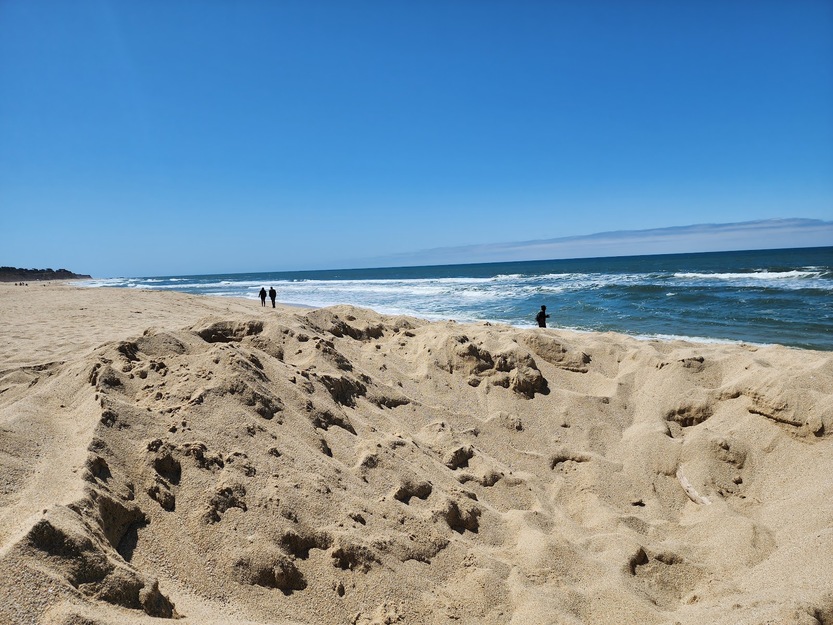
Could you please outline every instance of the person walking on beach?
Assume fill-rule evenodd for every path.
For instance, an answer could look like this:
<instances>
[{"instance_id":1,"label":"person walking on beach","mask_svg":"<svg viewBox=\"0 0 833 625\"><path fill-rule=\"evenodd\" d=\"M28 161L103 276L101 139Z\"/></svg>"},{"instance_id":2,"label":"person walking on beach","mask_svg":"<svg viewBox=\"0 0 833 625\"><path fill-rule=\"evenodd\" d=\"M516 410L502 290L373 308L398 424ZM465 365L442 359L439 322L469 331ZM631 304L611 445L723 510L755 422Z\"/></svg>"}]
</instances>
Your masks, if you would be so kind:
<instances>
[{"instance_id":1,"label":"person walking on beach","mask_svg":"<svg viewBox=\"0 0 833 625\"><path fill-rule=\"evenodd\" d=\"M262 287L259 293L259 296L262 303L262 306L265 307L265 302L267 294L267 293L264 287Z\"/></svg>"},{"instance_id":2,"label":"person walking on beach","mask_svg":"<svg viewBox=\"0 0 833 625\"><path fill-rule=\"evenodd\" d=\"M546 313L546 306L542 304L541 309L537 314L536 319L539 327L546 328L546 319L550 317L550 315Z\"/></svg>"},{"instance_id":3,"label":"person walking on beach","mask_svg":"<svg viewBox=\"0 0 833 625\"><path fill-rule=\"evenodd\" d=\"M268 294L272 304L272 308L275 308L276 301L276 291L274 287L270 287Z\"/></svg>"}]
</instances>

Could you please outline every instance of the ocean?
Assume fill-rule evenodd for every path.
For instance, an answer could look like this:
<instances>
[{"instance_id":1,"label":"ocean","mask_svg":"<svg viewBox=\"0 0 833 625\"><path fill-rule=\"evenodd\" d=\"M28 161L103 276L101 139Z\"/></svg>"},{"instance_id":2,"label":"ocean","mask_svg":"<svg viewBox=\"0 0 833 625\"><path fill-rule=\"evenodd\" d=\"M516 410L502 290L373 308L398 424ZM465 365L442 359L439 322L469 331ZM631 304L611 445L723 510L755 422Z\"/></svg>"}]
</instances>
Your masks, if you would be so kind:
<instances>
[{"instance_id":1,"label":"ocean","mask_svg":"<svg viewBox=\"0 0 833 625\"><path fill-rule=\"evenodd\" d=\"M371 308L381 313L409 315L431 320L451 319L461 322L489 321L530 328L541 305L547 305L548 326L583 331L616 331L638 337L775 344L818 350L833 350L833 247L683 254L415 267L123 278L83 281L82 285L168 290L197 294L255 299L261 287L276 287L279 302L317 307L342 304Z\"/></svg>"}]
</instances>

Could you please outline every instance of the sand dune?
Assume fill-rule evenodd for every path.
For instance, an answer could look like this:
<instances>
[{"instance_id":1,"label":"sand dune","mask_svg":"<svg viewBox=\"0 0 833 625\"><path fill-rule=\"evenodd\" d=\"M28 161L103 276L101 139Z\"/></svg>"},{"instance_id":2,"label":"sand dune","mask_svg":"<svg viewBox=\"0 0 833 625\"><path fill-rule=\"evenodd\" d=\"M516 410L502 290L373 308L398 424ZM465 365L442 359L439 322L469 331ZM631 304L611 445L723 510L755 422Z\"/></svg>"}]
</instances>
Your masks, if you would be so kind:
<instances>
[{"instance_id":1,"label":"sand dune","mask_svg":"<svg viewBox=\"0 0 833 625\"><path fill-rule=\"evenodd\" d=\"M197 624L570 624L833 623L833 354L783 348L642 341L614 334L584 334L483 324L432 323L344 306L318 310L261 308L259 303L145 291L0 286L0 622L63 625L158 623L161 617Z\"/></svg>"}]
</instances>

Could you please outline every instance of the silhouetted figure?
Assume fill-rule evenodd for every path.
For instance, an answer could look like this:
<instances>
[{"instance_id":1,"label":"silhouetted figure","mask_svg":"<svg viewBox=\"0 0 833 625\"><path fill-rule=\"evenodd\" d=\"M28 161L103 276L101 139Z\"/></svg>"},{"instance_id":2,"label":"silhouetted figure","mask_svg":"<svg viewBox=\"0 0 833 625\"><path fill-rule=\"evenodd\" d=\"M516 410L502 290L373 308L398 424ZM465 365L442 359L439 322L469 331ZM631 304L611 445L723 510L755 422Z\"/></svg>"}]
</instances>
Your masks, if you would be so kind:
<instances>
[{"instance_id":1,"label":"silhouetted figure","mask_svg":"<svg viewBox=\"0 0 833 625\"><path fill-rule=\"evenodd\" d=\"M272 287L271 286L268 294L272 304L272 307L275 308L276 301L276 290Z\"/></svg>"},{"instance_id":2,"label":"silhouetted figure","mask_svg":"<svg viewBox=\"0 0 833 625\"><path fill-rule=\"evenodd\" d=\"M267 293L264 287L262 287L259 293L259 296L261 300L263 306L265 307L265 303L267 295Z\"/></svg>"},{"instance_id":3,"label":"silhouetted figure","mask_svg":"<svg viewBox=\"0 0 833 625\"><path fill-rule=\"evenodd\" d=\"M537 314L536 319L539 327L546 328L546 319L550 317L550 315L546 314L546 306L542 304L541 309Z\"/></svg>"}]
</instances>

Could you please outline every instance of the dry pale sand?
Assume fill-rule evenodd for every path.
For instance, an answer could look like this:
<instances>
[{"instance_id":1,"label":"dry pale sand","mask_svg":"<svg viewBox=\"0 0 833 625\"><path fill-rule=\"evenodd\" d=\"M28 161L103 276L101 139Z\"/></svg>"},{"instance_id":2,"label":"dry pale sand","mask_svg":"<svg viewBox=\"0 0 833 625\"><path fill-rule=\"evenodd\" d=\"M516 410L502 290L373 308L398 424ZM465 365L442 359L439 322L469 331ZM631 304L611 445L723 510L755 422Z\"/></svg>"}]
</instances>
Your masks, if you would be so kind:
<instances>
[{"instance_id":1,"label":"dry pale sand","mask_svg":"<svg viewBox=\"0 0 833 625\"><path fill-rule=\"evenodd\" d=\"M27 288L0 285L0 623L96 624L157 623L172 616L185 623L428 624L833 624L833 354L792 349L638 341L616 334L583 334L482 324L431 323L346 307L315 310L260 308L259 303L165 293L33 285Z\"/></svg>"}]
</instances>

